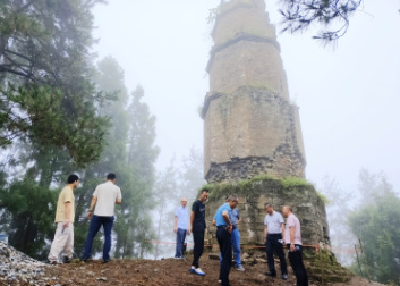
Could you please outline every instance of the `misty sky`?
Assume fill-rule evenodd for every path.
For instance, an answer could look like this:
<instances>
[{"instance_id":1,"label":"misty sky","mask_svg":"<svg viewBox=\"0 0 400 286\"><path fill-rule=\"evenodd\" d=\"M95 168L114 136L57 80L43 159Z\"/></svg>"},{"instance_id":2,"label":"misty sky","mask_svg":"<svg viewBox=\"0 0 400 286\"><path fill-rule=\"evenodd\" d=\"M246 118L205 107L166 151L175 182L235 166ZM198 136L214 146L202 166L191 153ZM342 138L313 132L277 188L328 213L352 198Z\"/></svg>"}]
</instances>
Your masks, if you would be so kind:
<instances>
[{"instance_id":1,"label":"misty sky","mask_svg":"<svg viewBox=\"0 0 400 286\"><path fill-rule=\"evenodd\" d=\"M400 1L384 0L366 0L364 8L351 19L349 31L336 45L325 47L311 39L312 33L297 35L281 34L277 36L281 46L281 54L288 77L290 96L299 106L307 160L307 178L319 185L325 173L335 176L343 189L350 190L357 188L359 168L364 167L373 172L384 171L396 190L400 192L400 99L399 95L400 79ZM216 7L220 0L109 0L109 4L95 8L96 37L100 38L100 43L94 47L101 57L111 55L117 59L125 72L127 86L132 92L139 83L145 88L145 101L149 103L152 112L157 118L157 143L162 150L156 166L160 169L168 166L174 154L178 159L187 154L192 146L203 150L203 122L198 113L198 108L202 105L205 94L208 90L208 79L205 69L212 43L209 33L211 28L206 21L208 9ZM280 19L277 13L277 5L267 0L267 9L274 24L279 24Z\"/></svg>"}]
</instances>

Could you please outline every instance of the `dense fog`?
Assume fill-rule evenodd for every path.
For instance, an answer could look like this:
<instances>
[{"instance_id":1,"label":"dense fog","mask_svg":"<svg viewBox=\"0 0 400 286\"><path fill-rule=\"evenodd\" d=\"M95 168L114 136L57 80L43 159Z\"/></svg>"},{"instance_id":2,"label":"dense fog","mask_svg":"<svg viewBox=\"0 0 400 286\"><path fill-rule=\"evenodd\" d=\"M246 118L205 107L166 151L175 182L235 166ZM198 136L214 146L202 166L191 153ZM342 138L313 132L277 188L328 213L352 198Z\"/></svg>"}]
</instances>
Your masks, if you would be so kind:
<instances>
[{"instance_id":1,"label":"dense fog","mask_svg":"<svg viewBox=\"0 0 400 286\"><path fill-rule=\"evenodd\" d=\"M23 7L22 2L9 0L0 14L0 97L1 147L0 166L0 232L8 236L9 244L41 261L46 259L54 231L53 222L58 194L70 172L78 174L81 179L76 194L75 252L81 256L89 222L85 219L93 191L109 171L117 174L124 200L117 210L112 249L115 258L138 258L159 259L173 256L174 246L154 242L174 243L175 239L172 229L175 210L182 196L187 197L189 210L201 186L205 184L203 157L203 120L200 114L210 85L206 67L213 44L211 34L214 22L209 20L213 10L220 4L219 0L188 1L184 0L162 1L109 0L107 4L96 1L66 1L53 7L36 0ZM400 253L394 246L400 243L398 212L400 191L399 113L400 41L397 30L400 26L399 1L365 1L351 17L347 33L333 42L314 40L313 36L326 26L315 24L300 33L282 32L281 2L265 1L271 23L275 25L284 68L287 74L290 98L298 106L307 162L306 178L325 197L332 247L340 262L359 274L387 284L398 276L393 267L388 270L379 266L399 265ZM366 247L365 265L356 264L355 247ZM94 252L100 255L102 242L100 237L95 237ZM382 236L371 237L374 228L379 226Z\"/></svg>"}]
</instances>

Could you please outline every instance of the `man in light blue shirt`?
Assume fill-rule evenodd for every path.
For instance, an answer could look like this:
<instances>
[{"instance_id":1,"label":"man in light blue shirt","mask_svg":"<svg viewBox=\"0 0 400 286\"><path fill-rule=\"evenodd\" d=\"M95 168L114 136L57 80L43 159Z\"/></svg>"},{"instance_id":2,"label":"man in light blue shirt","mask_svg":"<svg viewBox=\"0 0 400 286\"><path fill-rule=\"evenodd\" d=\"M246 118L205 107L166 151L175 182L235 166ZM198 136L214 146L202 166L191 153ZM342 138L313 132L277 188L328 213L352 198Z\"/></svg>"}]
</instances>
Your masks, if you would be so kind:
<instances>
[{"instance_id":1,"label":"man in light blue shirt","mask_svg":"<svg viewBox=\"0 0 400 286\"><path fill-rule=\"evenodd\" d=\"M229 195L227 202L220 206L216 213L214 217L217 229L217 237L220 249L222 260L220 264L220 274L219 278L222 286L230 286L229 279L230 267L231 269L232 251L231 238L232 226L230 218L232 214L232 210L236 208L238 203L238 199L236 195Z\"/></svg>"},{"instance_id":2,"label":"man in light blue shirt","mask_svg":"<svg viewBox=\"0 0 400 286\"><path fill-rule=\"evenodd\" d=\"M174 231L177 235L176 252L175 258L178 259L184 259L184 246L185 242L186 234L190 235L189 219L189 215L188 211L186 207L187 203L187 199L184 197L180 200L181 206L177 208L175 214L174 227Z\"/></svg>"},{"instance_id":3,"label":"man in light blue shirt","mask_svg":"<svg viewBox=\"0 0 400 286\"><path fill-rule=\"evenodd\" d=\"M240 222L240 214L239 210L236 208L231 210L231 215L230 217L232 226L231 241L236 264L236 269L240 271L245 271L245 269L241 264L241 260L240 256L241 252L240 245L240 235L238 227L238 223ZM215 217L214 215L213 223L214 227L216 224ZM222 262L222 256L220 252L220 262Z\"/></svg>"}]
</instances>

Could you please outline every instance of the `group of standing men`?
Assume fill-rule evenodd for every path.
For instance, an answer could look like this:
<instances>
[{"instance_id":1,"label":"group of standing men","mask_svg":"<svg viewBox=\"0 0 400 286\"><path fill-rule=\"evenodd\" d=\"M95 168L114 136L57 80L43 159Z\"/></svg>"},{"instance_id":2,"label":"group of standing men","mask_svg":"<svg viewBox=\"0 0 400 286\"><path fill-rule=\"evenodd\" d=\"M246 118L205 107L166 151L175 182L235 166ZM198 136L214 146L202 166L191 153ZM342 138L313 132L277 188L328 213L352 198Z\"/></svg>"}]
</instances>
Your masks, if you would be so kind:
<instances>
[{"instance_id":1,"label":"group of standing men","mask_svg":"<svg viewBox=\"0 0 400 286\"><path fill-rule=\"evenodd\" d=\"M287 265L282 245L287 244L289 252L289 260L297 279L297 286L308 286L308 277L304 266L302 254L302 246L299 221L289 206L283 206L282 211L283 216L278 212L274 210L271 204L265 203L265 210L267 214L264 221L264 234L267 257L270 271L264 274L275 277L276 273L274 265L273 252L277 252L280 260L282 276L284 280L288 279ZM91 256L93 240L102 226L104 234L103 259L104 264L110 261L111 235L114 218L114 204L121 204L121 192L119 187L115 185L116 181L116 175L111 173L107 177L106 182L97 186L93 194L90 208L86 218L92 218L86 241L82 261L86 262ZM236 270L245 271L241 264L240 255L240 235L238 229L238 224L240 220L240 214L237 208L239 198L235 195L230 195L225 203L221 205L215 214L213 223L216 227L216 235L220 248L220 267L219 282L224 286L229 286L229 276L232 258L232 246L233 246L236 265ZM203 277L205 273L199 266L199 259L202 255L204 250L204 238L206 225L205 218L205 203L208 197L208 190L202 190L198 199L193 204L190 218L186 208L187 202L186 198L181 198L181 205L175 212L174 231L177 235L176 253L175 258L184 259L184 248L186 235L193 234L194 240L194 259L189 272ZM59 195L56 216L57 228L48 258L51 264L58 263L60 253L64 250L66 258L63 262L68 262L73 258L74 239L75 203L74 189L78 186L79 179L78 175L69 175L67 182L67 186L63 188ZM285 230L283 217L287 218L286 228Z\"/></svg>"},{"instance_id":2,"label":"group of standing men","mask_svg":"<svg viewBox=\"0 0 400 286\"><path fill-rule=\"evenodd\" d=\"M288 256L292 268L295 273L297 280L296 286L308 286L308 276L303 261L301 236L300 231L300 223L297 217L293 214L290 206L283 206L282 211L283 216L278 212L274 210L271 204L265 203L265 210L267 214L264 221L264 241L266 248L267 257L270 271L264 274L268 276L275 277L276 273L274 265L273 253L276 252L279 256L281 267L282 279L287 280L288 276L287 265L282 245L286 244L289 252ZM220 249L220 267L219 282L224 286L230 286L229 275L231 267L232 255L232 245L234 251L236 270L245 271L241 264L240 255L240 236L237 225L240 220L240 214L237 208L239 198L235 195L230 195L225 203L220 206L214 215L213 223L216 227L216 235ZM175 219L174 230L177 235L177 245L175 258L180 259L184 258L184 251L182 251L182 247L185 243L186 234L193 233L194 239L194 257L192 265L189 271L193 274L204 276L205 272L199 267L199 261L204 249L205 215L205 202L208 196L207 190L202 190L198 199L193 203L192 212L190 218L186 209L187 202L186 198L181 198L181 206L176 210ZM287 218L286 229L284 229L284 222L283 217Z\"/></svg>"},{"instance_id":3,"label":"group of standing men","mask_svg":"<svg viewBox=\"0 0 400 286\"><path fill-rule=\"evenodd\" d=\"M111 173L106 177L106 182L97 186L93 194L90 209L87 214L87 218L91 218L91 222L86 241L82 261L86 262L91 256L92 246L95 235L99 232L100 228L103 227L104 238L103 251L103 262L106 263L110 261L111 235L114 218L114 204L121 204L121 192L119 187L115 185L116 181L116 175ZM62 190L59 195L55 220L57 224L57 229L53 240L48 258L51 264L58 264L60 253L64 252L63 262L68 262L73 258L74 250L74 232L75 210L75 202L74 189L79 185L79 177L76 175L70 175L67 180L67 185Z\"/></svg>"}]
</instances>

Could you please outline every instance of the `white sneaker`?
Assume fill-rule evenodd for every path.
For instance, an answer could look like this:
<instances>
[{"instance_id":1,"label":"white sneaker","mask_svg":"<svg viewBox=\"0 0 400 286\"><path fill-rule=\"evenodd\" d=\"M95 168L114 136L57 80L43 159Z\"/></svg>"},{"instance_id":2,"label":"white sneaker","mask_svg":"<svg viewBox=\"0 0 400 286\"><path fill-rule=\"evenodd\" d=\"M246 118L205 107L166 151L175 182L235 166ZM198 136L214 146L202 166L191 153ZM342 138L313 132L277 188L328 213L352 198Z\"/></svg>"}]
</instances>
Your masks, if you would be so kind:
<instances>
[{"instance_id":1,"label":"white sneaker","mask_svg":"<svg viewBox=\"0 0 400 286\"><path fill-rule=\"evenodd\" d=\"M245 268L243 266L239 265L237 268L236 266L236 270L241 271L245 271Z\"/></svg>"},{"instance_id":2,"label":"white sneaker","mask_svg":"<svg viewBox=\"0 0 400 286\"><path fill-rule=\"evenodd\" d=\"M192 267L189 271L190 273L200 276L205 276L205 272L200 268L196 268Z\"/></svg>"},{"instance_id":3,"label":"white sneaker","mask_svg":"<svg viewBox=\"0 0 400 286\"><path fill-rule=\"evenodd\" d=\"M220 280L219 278L218 283L221 284L222 282L221 278Z\"/></svg>"}]
</instances>

